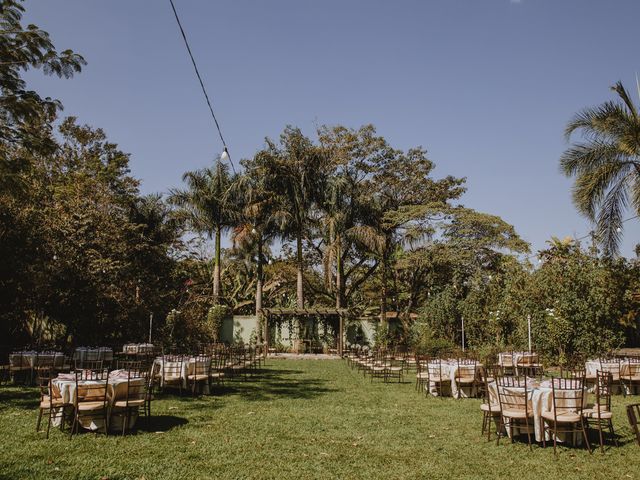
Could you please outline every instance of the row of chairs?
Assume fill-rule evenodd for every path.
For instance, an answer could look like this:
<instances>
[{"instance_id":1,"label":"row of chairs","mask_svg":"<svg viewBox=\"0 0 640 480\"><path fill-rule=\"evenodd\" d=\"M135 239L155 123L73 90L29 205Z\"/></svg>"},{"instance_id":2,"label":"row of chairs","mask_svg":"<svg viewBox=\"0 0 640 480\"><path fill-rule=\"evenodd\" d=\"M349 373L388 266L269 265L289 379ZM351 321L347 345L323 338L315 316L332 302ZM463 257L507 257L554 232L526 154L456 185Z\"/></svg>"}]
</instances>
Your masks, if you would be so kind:
<instances>
[{"instance_id":1,"label":"row of chairs","mask_svg":"<svg viewBox=\"0 0 640 480\"><path fill-rule=\"evenodd\" d=\"M260 348L239 346L230 347L219 345L205 353L194 355L183 354L163 355L160 361L154 364L153 376L161 384L163 389L170 388L177 388L181 394L185 385L190 389L193 395L205 385L210 389L212 383L222 384L225 378L234 377L241 377L246 380L248 376L254 374L261 366L263 362L263 356Z\"/></svg>"},{"instance_id":2,"label":"row of chairs","mask_svg":"<svg viewBox=\"0 0 640 480\"><path fill-rule=\"evenodd\" d=\"M401 383L404 374L407 370L411 369L413 365L408 356L404 354L397 354L383 350L354 350L346 354L346 358L349 366L361 373L365 376L369 375L372 381L377 378L382 380L386 383L392 379L396 379Z\"/></svg>"}]
</instances>

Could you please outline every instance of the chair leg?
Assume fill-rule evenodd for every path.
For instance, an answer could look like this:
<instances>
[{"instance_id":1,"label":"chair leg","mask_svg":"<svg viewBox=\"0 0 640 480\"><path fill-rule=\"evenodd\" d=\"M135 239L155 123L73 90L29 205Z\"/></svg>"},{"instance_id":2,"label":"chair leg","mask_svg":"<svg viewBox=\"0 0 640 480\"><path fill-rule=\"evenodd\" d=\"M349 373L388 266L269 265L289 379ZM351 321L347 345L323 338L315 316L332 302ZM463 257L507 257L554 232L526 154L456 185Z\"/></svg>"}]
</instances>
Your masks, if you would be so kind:
<instances>
[{"instance_id":1,"label":"chair leg","mask_svg":"<svg viewBox=\"0 0 640 480\"><path fill-rule=\"evenodd\" d=\"M554 455L557 455L557 423L555 419L554 421L554 425L552 433L553 433L553 441Z\"/></svg>"},{"instance_id":2,"label":"chair leg","mask_svg":"<svg viewBox=\"0 0 640 480\"><path fill-rule=\"evenodd\" d=\"M532 451L531 435L530 431L528 418L525 418L525 423L527 431L527 437L530 451L531 449Z\"/></svg>"},{"instance_id":3,"label":"chair leg","mask_svg":"<svg viewBox=\"0 0 640 480\"><path fill-rule=\"evenodd\" d=\"M41 421L43 413L43 409L41 408L39 408L39 412L37 422L36 428L36 432L39 432L40 430Z\"/></svg>"},{"instance_id":4,"label":"chair leg","mask_svg":"<svg viewBox=\"0 0 640 480\"><path fill-rule=\"evenodd\" d=\"M592 453L592 452L588 438L586 431L586 429L584 423L584 419L581 418L580 423L580 425L583 435L587 448L590 454Z\"/></svg>"},{"instance_id":5,"label":"chair leg","mask_svg":"<svg viewBox=\"0 0 640 480\"><path fill-rule=\"evenodd\" d=\"M542 435L543 448L546 448L546 428L544 418L541 417L540 420L540 424Z\"/></svg>"},{"instance_id":6,"label":"chair leg","mask_svg":"<svg viewBox=\"0 0 640 480\"><path fill-rule=\"evenodd\" d=\"M50 409L48 419L46 434L46 436L47 440L49 437L50 427L52 422L53 410L54 409Z\"/></svg>"},{"instance_id":7,"label":"chair leg","mask_svg":"<svg viewBox=\"0 0 640 480\"><path fill-rule=\"evenodd\" d=\"M613 424L612 419L610 419L608 420L610 435L611 433L611 437L616 447L618 447L618 443L617 438L615 434Z\"/></svg>"},{"instance_id":8,"label":"chair leg","mask_svg":"<svg viewBox=\"0 0 640 480\"><path fill-rule=\"evenodd\" d=\"M600 419L597 420L598 428L600 447L601 453L604 453L604 443L602 427L602 423Z\"/></svg>"}]
</instances>

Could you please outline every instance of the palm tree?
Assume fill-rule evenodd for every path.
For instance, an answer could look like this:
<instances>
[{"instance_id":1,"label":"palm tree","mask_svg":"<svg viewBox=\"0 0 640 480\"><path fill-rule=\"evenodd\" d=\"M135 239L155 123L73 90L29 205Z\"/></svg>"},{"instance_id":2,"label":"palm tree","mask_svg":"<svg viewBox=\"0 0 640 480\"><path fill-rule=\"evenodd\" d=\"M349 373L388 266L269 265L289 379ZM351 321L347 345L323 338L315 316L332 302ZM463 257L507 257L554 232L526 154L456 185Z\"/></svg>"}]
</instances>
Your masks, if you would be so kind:
<instances>
[{"instance_id":1,"label":"palm tree","mask_svg":"<svg viewBox=\"0 0 640 480\"><path fill-rule=\"evenodd\" d=\"M220 300L221 272L221 235L223 231L231 228L235 225L238 216L237 209L233 201L232 190L236 177L230 175L227 166L218 161L214 167L188 172L183 175L183 181L187 183L187 188L182 190L178 189L172 190L169 201L180 209L176 213L179 218L186 222L187 226L196 232L202 233L215 240L215 247L213 267L213 303L218 304Z\"/></svg>"},{"instance_id":2,"label":"palm tree","mask_svg":"<svg viewBox=\"0 0 640 480\"><path fill-rule=\"evenodd\" d=\"M326 158L321 149L315 146L309 138L305 137L299 129L288 126L280 136L280 146L267 139L267 148L257 154L255 160L264 173L265 183L265 188L277 197L282 203L282 208L289 212L286 223L283 224L280 233L283 237L295 239L296 244L297 287L296 294L298 308L304 308L304 298L303 279L304 275L303 248L303 242L309 226L309 213L319 197L324 185L325 175Z\"/></svg>"},{"instance_id":3,"label":"palm tree","mask_svg":"<svg viewBox=\"0 0 640 480\"><path fill-rule=\"evenodd\" d=\"M255 315L259 315L262 308L262 300L264 276L263 270L265 249L278 233L286 224L290 216L288 211L282 208L283 202L269 190L266 173L262 167L256 160L257 156L253 160L243 162L245 173L237 180L236 189L240 194L242 206L241 211L242 219L233 230L232 239L234 246L251 252L251 256L255 255L256 261L256 271Z\"/></svg>"},{"instance_id":4,"label":"palm tree","mask_svg":"<svg viewBox=\"0 0 640 480\"><path fill-rule=\"evenodd\" d=\"M569 177L576 177L573 189L573 200L579 212L595 223L595 233L607 256L616 254L619 249L623 224L623 214L630 206L636 213L640 213L640 114L620 81L610 88L619 95L618 101L608 101L596 107L588 108L577 114L568 124L564 132L568 140L574 132L579 131L584 140L576 143L564 152L560 160L562 172Z\"/></svg>"}]
</instances>

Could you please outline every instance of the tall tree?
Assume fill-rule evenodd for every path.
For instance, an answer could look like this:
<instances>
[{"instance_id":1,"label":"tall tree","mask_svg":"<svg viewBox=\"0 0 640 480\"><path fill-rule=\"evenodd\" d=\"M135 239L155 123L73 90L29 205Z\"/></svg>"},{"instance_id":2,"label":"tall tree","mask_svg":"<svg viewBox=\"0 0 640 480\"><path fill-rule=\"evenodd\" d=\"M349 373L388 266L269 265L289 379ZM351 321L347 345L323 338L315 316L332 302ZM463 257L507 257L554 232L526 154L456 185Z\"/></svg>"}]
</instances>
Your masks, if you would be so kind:
<instances>
[{"instance_id":1,"label":"tall tree","mask_svg":"<svg viewBox=\"0 0 640 480\"><path fill-rule=\"evenodd\" d=\"M45 74L68 78L81 71L81 67L86 63L83 57L70 50L57 51L47 33L34 25L23 26L21 22L24 8L17 0L0 0L0 169L0 181L5 180L7 175L15 165L9 164L8 151L12 146L19 145L32 151L45 149L50 152L56 145L48 134L51 129L51 122L62 107L61 102L48 98L43 98L36 92L28 89L21 73L31 69L40 69Z\"/></svg>"},{"instance_id":2,"label":"tall tree","mask_svg":"<svg viewBox=\"0 0 640 480\"><path fill-rule=\"evenodd\" d=\"M596 107L588 108L577 114L568 124L564 132L568 141L575 132L580 132L584 140L576 143L564 152L560 160L561 169L566 176L575 177L575 183L573 189L573 199L578 211L595 223L597 237L604 250L606 256L617 254L621 242L624 212L630 207L636 214L640 214L640 113L622 84L619 82L610 88L618 95L617 101L608 101Z\"/></svg>"},{"instance_id":3,"label":"tall tree","mask_svg":"<svg viewBox=\"0 0 640 480\"><path fill-rule=\"evenodd\" d=\"M244 173L236 184L238 203L242 205L241 220L235 228L232 237L234 245L255 256L256 270L255 315L259 315L262 305L264 277L265 249L273 240L276 234L284 228L291 215L285 208L282 199L268 188L268 177L264 167L254 157L251 161L243 161Z\"/></svg>"},{"instance_id":4,"label":"tall tree","mask_svg":"<svg viewBox=\"0 0 640 480\"><path fill-rule=\"evenodd\" d=\"M302 134L300 129L288 126L281 135L279 146L267 138L267 148L257 154L256 161L264 173L267 188L281 199L284 203L284 207L290 212L281 232L284 238L295 240L297 275L297 283L296 294L298 308L304 308L304 289L303 282L304 276L303 243L309 227L309 215L312 207L317 201L324 186L326 175L326 157L321 149L312 143L310 139Z\"/></svg>"},{"instance_id":5,"label":"tall tree","mask_svg":"<svg viewBox=\"0 0 640 480\"><path fill-rule=\"evenodd\" d=\"M183 180L187 185L186 189L173 189L169 198L170 203L178 207L177 217L184 221L189 228L196 232L204 234L209 238L214 240L213 277L213 304L219 304L221 296L221 238L222 232L235 226L238 218L237 206L233 202L232 187L237 178L229 174L227 165L223 164L218 160L215 166L199 170L187 172L183 175Z\"/></svg>"},{"instance_id":6,"label":"tall tree","mask_svg":"<svg viewBox=\"0 0 640 480\"><path fill-rule=\"evenodd\" d=\"M434 165L426 156L426 151L421 148L415 148L405 152L391 149L380 158L375 171L367 183L371 193L369 223L355 228L361 239L379 259L381 266L380 314L382 322L386 322L390 282L392 278L392 266L405 244L415 245L433 233L433 221L440 218L449 207L449 201L458 198L465 190L463 186L465 180L449 176L438 180L433 179L431 175Z\"/></svg>"}]
</instances>

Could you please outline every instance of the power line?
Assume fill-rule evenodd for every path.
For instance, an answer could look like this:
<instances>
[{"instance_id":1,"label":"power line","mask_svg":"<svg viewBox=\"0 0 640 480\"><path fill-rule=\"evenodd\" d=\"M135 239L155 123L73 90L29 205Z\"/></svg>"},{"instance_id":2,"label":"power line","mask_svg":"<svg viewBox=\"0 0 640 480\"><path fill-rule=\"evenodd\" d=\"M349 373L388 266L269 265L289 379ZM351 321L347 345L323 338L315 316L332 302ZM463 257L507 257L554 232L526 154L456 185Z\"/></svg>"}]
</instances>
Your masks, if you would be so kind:
<instances>
[{"instance_id":1,"label":"power line","mask_svg":"<svg viewBox=\"0 0 640 480\"><path fill-rule=\"evenodd\" d=\"M193 66L208 106L224 148L224 152L228 158L234 174L236 173L234 165L232 161L218 121L216 117L210 100L192 52L182 25L174 4L173 0L169 0L176 20Z\"/></svg>"},{"instance_id":2,"label":"power line","mask_svg":"<svg viewBox=\"0 0 640 480\"><path fill-rule=\"evenodd\" d=\"M578 242L587 238L593 235L593 230L588 233L581 237L573 239ZM635 219L640 218L640 214L636 215L628 218L621 221L621 225L627 222ZM530 259L533 258L539 257L538 253L534 254L524 257L525 261Z\"/></svg>"}]
</instances>

